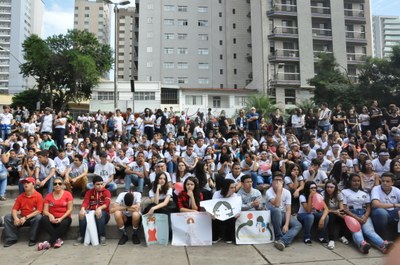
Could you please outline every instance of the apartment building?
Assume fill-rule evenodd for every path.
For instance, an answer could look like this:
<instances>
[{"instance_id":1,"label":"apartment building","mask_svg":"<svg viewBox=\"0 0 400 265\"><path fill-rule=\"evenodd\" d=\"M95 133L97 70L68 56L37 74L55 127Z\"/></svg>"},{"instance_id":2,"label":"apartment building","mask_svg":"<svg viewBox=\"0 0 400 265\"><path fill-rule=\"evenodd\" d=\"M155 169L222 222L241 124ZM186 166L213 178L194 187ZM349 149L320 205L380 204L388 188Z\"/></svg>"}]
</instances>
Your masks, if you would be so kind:
<instances>
[{"instance_id":1,"label":"apartment building","mask_svg":"<svg viewBox=\"0 0 400 265\"><path fill-rule=\"evenodd\" d=\"M0 0L0 93L11 94L15 94L33 86L35 82L32 78L24 78L20 72L19 66L24 62L22 48L22 44L26 38L33 34L41 35L44 8L44 4L42 0L22 0L18 1L6 0Z\"/></svg>"},{"instance_id":2,"label":"apartment building","mask_svg":"<svg viewBox=\"0 0 400 265\"><path fill-rule=\"evenodd\" d=\"M110 13L109 5L102 0L75 0L74 21L74 29L85 30L92 33L96 35L100 43L106 44L110 44L110 26L111 11Z\"/></svg>"},{"instance_id":3,"label":"apartment building","mask_svg":"<svg viewBox=\"0 0 400 265\"><path fill-rule=\"evenodd\" d=\"M333 53L341 69L352 77L356 78L357 70L357 64L364 62L367 56L372 56L372 44L370 10L370 0L273 0L269 1L253 0L251 4L253 61L253 82L248 86L253 87L262 87L264 92L277 99L277 103L284 105L291 105L312 97L314 88L309 86L307 80L313 77L319 69L315 69L316 56L321 52L328 53Z\"/></svg>"},{"instance_id":4,"label":"apartment building","mask_svg":"<svg viewBox=\"0 0 400 265\"><path fill-rule=\"evenodd\" d=\"M374 56L380 58L386 58L391 55L392 47L400 44L400 17L396 16L373 16L373 24L374 46Z\"/></svg>"}]
</instances>

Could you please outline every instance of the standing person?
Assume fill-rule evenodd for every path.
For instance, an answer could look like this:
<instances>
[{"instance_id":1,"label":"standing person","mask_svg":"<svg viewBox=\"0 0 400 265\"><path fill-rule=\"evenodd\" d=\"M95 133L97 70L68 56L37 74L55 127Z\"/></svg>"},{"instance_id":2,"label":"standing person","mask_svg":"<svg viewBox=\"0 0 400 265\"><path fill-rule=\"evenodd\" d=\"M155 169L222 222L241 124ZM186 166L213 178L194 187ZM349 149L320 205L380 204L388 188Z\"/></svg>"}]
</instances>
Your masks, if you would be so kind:
<instances>
[{"instance_id":1,"label":"standing person","mask_svg":"<svg viewBox=\"0 0 400 265\"><path fill-rule=\"evenodd\" d=\"M344 132L345 130L345 123L347 119L345 111L342 109L342 105L340 104L338 104L334 113L333 114L332 118L334 131L340 132Z\"/></svg>"},{"instance_id":2,"label":"standing person","mask_svg":"<svg viewBox=\"0 0 400 265\"><path fill-rule=\"evenodd\" d=\"M327 103L323 103L320 105L320 109L318 111L318 125L319 129L323 131L327 131L329 130L331 125L330 122L331 115L331 111L328 107Z\"/></svg>"},{"instance_id":3,"label":"standing person","mask_svg":"<svg viewBox=\"0 0 400 265\"><path fill-rule=\"evenodd\" d=\"M60 248L63 242L61 238L66 232L70 226L72 220L71 216L73 205L73 198L72 194L68 191L64 190L64 180L60 177L56 177L53 183L54 187L54 191L46 195L44 202L43 216L41 220L41 224L44 229L50 236L50 240L42 242L38 244L38 250L48 249L51 245L55 248Z\"/></svg>"},{"instance_id":4,"label":"standing person","mask_svg":"<svg viewBox=\"0 0 400 265\"><path fill-rule=\"evenodd\" d=\"M31 226L30 230L29 241L28 245L32 246L36 245L37 235L38 228L42 217L43 205L43 200L42 195L35 190L35 178L29 177L22 181L24 188L24 193L20 194L17 198L12 209L11 214L7 214L4 218L4 247L9 247L17 243L19 231L19 228L25 226Z\"/></svg>"},{"instance_id":5,"label":"standing person","mask_svg":"<svg viewBox=\"0 0 400 265\"><path fill-rule=\"evenodd\" d=\"M141 223L141 209L140 205L141 199L141 193L137 192L123 192L118 195L117 200L113 204L111 210L112 215L113 213L117 224L117 227L121 234L121 237L117 245L124 245L128 240L128 236L126 231L125 226L132 226L133 230L132 239L133 244L140 244L140 240L138 234L138 230Z\"/></svg>"},{"instance_id":6,"label":"standing person","mask_svg":"<svg viewBox=\"0 0 400 265\"><path fill-rule=\"evenodd\" d=\"M276 108L274 112L274 113L271 114L271 122L273 126L273 129L274 131L279 130L281 133L284 125L284 120L282 115L281 117L281 112L279 108Z\"/></svg>"},{"instance_id":7,"label":"standing person","mask_svg":"<svg viewBox=\"0 0 400 265\"><path fill-rule=\"evenodd\" d=\"M52 109L46 106L44 114L40 119L40 125L39 132L41 133L45 133L52 134L53 130L53 118Z\"/></svg>"},{"instance_id":8,"label":"standing person","mask_svg":"<svg viewBox=\"0 0 400 265\"><path fill-rule=\"evenodd\" d=\"M353 241L363 254L368 254L371 247L371 245L364 240L364 235L370 240L373 245L379 248L382 253L387 253L391 245L390 242L383 239L375 232L374 227L372 221L370 217L371 209L371 202L369 194L362 190L361 185L361 177L355 173L351 173L349 179L346 189L342 190L343 196L343 201L345 213L355 219L359 222L361 226L361 230L357 232L352 233Z\"/></svg>"},{"instance_id":9,"label":"standing person","mask_svg":"<svg viewBox=\"0 0 400 265\"><path fill-rule=\"evenodd\" d=\"M283 174L279 171L275 171L273 177L272 186L267 190L266 195L266 208L271 211L271 221L274 228L275 240L274 247L281 251L291 244L295 237L300 231L302 227L300 222L295 217L291 215L291 195L289 191L283 188Z\"/></svg>"},{"instance_id":10,"label":"standing person","mask_svg":"<svg viewBox=\"0 0 400 265\"><path fill-rule=\"evenodd\" d=\"M154 116L152 112L149 108L145 108L144 113L143 121L144 127L144 134L148 135L147 136L147 139L153 139L154 131L154 126L156 119L155 114Z\"/></svg>"},{"instance_id":11,"label":"standing person","mask_svg":"<svg viewBox=\"0 0 400 265\"><path fill-rule=\"evenodd\" d=\"M106 240L105 227L109 220L110 219L109 208L111 200L111 195L110 191L105 188L104 182L101 176L97 175L93 177L93 184L94 188L87 191L84 198L79 214L79 226L80 234L75 243L74 242L74 246L82 244L85 236L87 224L86 218L86 214L91 210L95 210L95 219L100 245L106 245Z\"/></svg>"},{"instance_id":12,"label":"standing person","mask_svg":"<svg viewBox=\"0 0 400 265\"><path fill-rule=\"evenodd\" d=\"M257 141L259 140L259 113L256 112L256 108L254 107L252 107L249 114L247 114L247 122L248 130L253 134Z\"/></svg>"},{"instance_id":13,"label":"standing person","mask_svg":"<svg viewBox=\"0 0 400 265\"><path fill-rule=\"evenodd\" d=\"M244 114L244 110L240 110L239 112L239 116L237 117L235 121L236 127L238 130L241 137L245 136L244 135L244 132L247 127L247 119L245 115Z\"/></svg>"},{"instance_id":14,"label":"standing person","mask_svg":"<svg viewBox=\"0 0 400 265\"><path fill-rule=\"evenodd\" d=\"M369 112L370 116L370 128L372 135L375 135L377 129L382 127L382 124L383 114L381 110L378 106L378 101L376 100L372 100L371 105Z\"/></svg>"},{"instance_id":15,"label":"standing person","mask_svg":"<svg viewBox=\"0 0 400 265\"><path fill-rule=\"evenodd\" d=\"M11 122L13 118L12 112L11 114L10 111L10 107L6 105L4 105L3 108L3 113L0 114L0 118L1 140L2 138L4 142L5 141L11 133Z\"/></svg>"},{"instance_id":16,"label":"standing person","mask_svg":"<svg viewBox=\"0 0 400 265\"><path fill-rule=\"evenodd\" d=\"M131 130L134 128L135 118L131 108L127 108L126 113L126 121L125 125L126 131L126 138L129 139L134 135L134 131L136 130Z\"/></svg>"},{"instance_id":17,"label":"standing person","mask_svg":"<svg viewBox=\"0 0 400 265\"><path fill-rule=\"evenodd\" d=\"M63 149L64 147L64 138L66 129L67 119L65 116L65 114L63 111L59 111L54 122L54 132L53 137L55 142L58 149Z\"/></svg>"}]
</instances>

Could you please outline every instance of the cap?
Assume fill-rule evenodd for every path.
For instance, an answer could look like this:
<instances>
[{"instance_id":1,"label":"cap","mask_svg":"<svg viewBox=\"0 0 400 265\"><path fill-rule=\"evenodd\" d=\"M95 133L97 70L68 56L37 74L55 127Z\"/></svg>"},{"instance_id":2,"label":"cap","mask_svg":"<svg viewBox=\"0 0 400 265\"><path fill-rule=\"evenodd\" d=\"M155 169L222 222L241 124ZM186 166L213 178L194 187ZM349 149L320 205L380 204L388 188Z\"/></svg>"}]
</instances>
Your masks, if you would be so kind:
<instances>
[{"instance_id":1,"label":"cap","mask_svg":"<svg viewBox=\"0 0 400 265\"><path fill-rule=\"evenodd\" d=\"M29 182L35 184L36 182L34 178L32 177L28 177L24 179L20 182L23 184L27 182Z\"/></svg>"}]
</instances>

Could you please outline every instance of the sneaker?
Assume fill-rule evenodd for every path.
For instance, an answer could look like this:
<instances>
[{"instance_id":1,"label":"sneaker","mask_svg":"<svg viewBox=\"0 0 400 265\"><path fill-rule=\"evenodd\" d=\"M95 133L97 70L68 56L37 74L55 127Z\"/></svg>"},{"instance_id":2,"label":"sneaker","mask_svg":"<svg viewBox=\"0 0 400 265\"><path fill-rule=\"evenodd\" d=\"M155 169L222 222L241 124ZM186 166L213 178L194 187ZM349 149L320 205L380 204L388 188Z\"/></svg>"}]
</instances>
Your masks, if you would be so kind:
<instances>
[{"instance_id":1,"label":"sneaker","mask_svg":"<svg viewBox=\"0 0 400 265\"><path fill-rule=\"evenodd\" d=\"M361 243L360 247L360 251L364 254L368 254L369 252L370 247L371 249L371 245L364 240Z\"/></svg>"},{"instance_id":2,"label":"sneaker","mask_svg":"<svg viewBox=\"0 0 400 265\"><path fill-rule=\"evenodd\" d=\"M226 240L225 243L228 244L232 244L234 242L231 240Z\"/></svg>"},{"instance_id":3,"label":"sneaker","mask_svg":"<svg viewBox=\"0 0 400 265\"><path fill-rule=\"evenodd\" d=\"M17 240L12 240L14 241L6 241L3 246L5 247L9 247L17 243Z\"/></svg>"},{"instance_id":4,"label":"sneaker","mask_svg":"<svg viewBox=\"0 0 400 265\"><path fill-rule=\"evenodd\" d=\"M63 245L64 243L64 241L60 238L56 239L59 240L60 240L60 244Z\"/></svg>"},{"instance_id":5,"label":"sneaker","mask_svg":"<svg viewBox=\"0 0 400 265\"><path fill-rule=\"evenodd\" d=\"M0 196L0 201L6 201L8 199L4 196Z\"/></svg>"},{"instance_id":6,"label":"sneaker","mask_svg":"<svg viewBox=\"0 0 400 265\"><path fill-rule=\"evenodd\" d=\"M214 243L214 244L219 242L219 240L220 242L222 238L218 237L220 238L214 239L213 238L212 243Z\"/></svg>"},{"instance_id":7,"label":"sneaker","mask_svg":"<svg viewBox=\"0 0 400 265\"><path fill-rule=\"evenodd\" d=\"M79 236L76 240L73 245L76 246L81 245L83 242L83 237L81 236Z\"/></svg>"},{"instance_id":8,"label":"sneaker","mask_svg":"<svg viewBox=\"0 0 400 265\"><path fill-rule=\"evenodd\" d=\"M279 240L274 242L274 247L279 250L282 251L284 250L286 246L285 245L283 241Z\"/></svg>"},{"instance_id":9,"label":"sneaker","mask_svg":"<svg viewBox=\"0 0 400 265\"><path fill-rule=\"evenodd\" d=\"M62 243L62 241L59 237L55 242L53 246L55 248L60 248L62 245L61 241Z\"/></svg>"},{"instance_id":10,"label":"sneaker","mask_svg":"<svg viewBox=\"0 0 400 265\"><path fill-rule=\"evenodd\" d=\"M132 236L132 243L135 244L140 244L140 240L138 235L138 231L136 230L134 230Z\"/></svg>"},{"instance_id":11,"label":"sneaker","mask_svg":"<svg viewBox=\"0 0 400 265\"><path fill-rule=\"evenodd\" d=\"M349 243L348 239L344 236L343 236L339 238L339 241L344 244L346 245L350 244Z\"/></svg>"},{"instance_id":12,"label":"sneaker","mask_svg":"<svg viewBox=\"0 0 400 265\"><path fill-rule=\"evenodd\" d=\"M36 241L34 240L29 240L28 245L30 247L36 245ZM47 242L46 240L45 242Z\"/></svg>"},{"instance_id":13,"label":"sneaker","mask_svg":"<svg viewBox=\"0 0 400 265\"><path fill-rule=\"evenodd\" d=\"M335 242L332 240L331 239L328 243L327 248L331 250L333 250L335 247Z\"/></svg>"},{"instance_id":14,"label":"sneaker","mask_svg":"<svg viewBox=\"0 0 400 265\"><path fill-rule=\"evenodd\" d=\"M393 246L394 244L393 242L385 240L383 245L384 246L380 247L380 249L383 254L387 254Z\"/></svg>"},{"instance_id":15,"label":"sneaker","mask_svg":"<svg viewBox=\"0 0 400 265\"><path fill-rule=\"evenodd\" d=\"M324 244L328 244L328 241L327 240L323 238L320 238L318 239L319 243Z\"/></svg>"},{"instance_id":16,"label":"sneaker","mask_svg":"<svg viewBox=\"0 0 400 265\"><path fill-rule=\"evenodd\" d=\"M128 236L125 234L123 234L118 242L118 245L124 245L128 240Z\"/></svg>"},{"instance_id":17,"label":"sneaker","mask_svg":"<svg viewBox=\"0 0 400 265\"><path fill-rule=\"evenodd\" d=\"M43 241L45 242L41 242L38 244L38 248L37 246L38 251L45 250L49 249L50 247L50 243L47 241Z\"/></svg>"},{"instance_id":18,"label":"sneaker","mask_svg":"<svg viewBox=\"0 0 400 265\"><path fill-rule=\"evenodd\" d=\"M0 227L4 226L4 216L0 216Z\"/></svg>"},{"instance_id":19,"label":"sneaker","mask_svg":"<svg viewBox=\"0 0 400 265\"><path fill-rule=\"evenodd\" d=\"M307 246L312 246L312 241L309 239L305 239L304 242Z\"/></svg>"},{"instance_id":20,"label":"sneaker","mask_svg":"<svg viewBox=\"0 0 400 265\"><path fill-rule=\"evenodd\" d=\"M100 245L104 246L107 245L106 241L106 237L102 236L100 236Z\"/></svg>"}]
</instances>

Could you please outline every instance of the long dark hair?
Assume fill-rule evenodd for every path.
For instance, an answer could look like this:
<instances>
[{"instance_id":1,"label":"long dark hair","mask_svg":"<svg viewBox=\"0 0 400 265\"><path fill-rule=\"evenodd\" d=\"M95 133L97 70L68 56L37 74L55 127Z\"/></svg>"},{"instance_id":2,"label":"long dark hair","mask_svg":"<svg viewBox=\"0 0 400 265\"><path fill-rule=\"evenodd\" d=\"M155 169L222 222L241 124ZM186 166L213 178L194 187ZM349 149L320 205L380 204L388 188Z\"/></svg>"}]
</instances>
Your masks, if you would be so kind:
<instances>
[{"instance_id":1,"label":"long dark hair","mask_svg":"<svg viewBox=\"0 0 400 265\"><path fill-rule=\"evenodd\" d=\"M201 189L205 188L204 187L207 183L207 173L204 169L204 166L207 164L202 160L200 160L196 165L194 172L195 177L198 179L199 188Z\"/></svg>"},{"instance_id":2,"label":"long dark hair","mask_svg":"<svg viewBox=\"0 0 400 265\"><path fill-rule=\"evenodd\" d=\"M342 169L342 164L345 164L340 160L335 162L330 173L328 177L331 181L332 179L336 181L336 183L340 183L343 180L345 182L347 182L348 178L348 176L347 172L343 172ZM343 184L346 185L345 183Z\"/></svg>"},{"instance_id":3,"label":"long dark hair","mask_svg":"<svg viewBox=\"0 0 400 265\"><path fill-rule=\"evenodd\" d=\"M306 199L307 201L310 194L310 187L311 185L315 185L317 184L313 181L307 181L306 183L305 181L304 189L302 191L302 195L304 195Z\"/></svg>"},{"instance_id":4,"label":"long dark hair","mask_svg":"<svg viewBox=\"0 0 400 265\"><path fill-rule=\"evenodd\" d=\"M348 180L345 185L345 186L347 189L351 189L351 183L353 178L355 177L359 177L360 178L360 182L362 178L357 174L355 173L351 173L349 176ZM363 190L362 187L361 182L360 185L359 190Z\"/></svg>"},{"instance_id":5,"label":"long dark hair","mask_svg":"<svg viewBox=\"0 0 400 265\"><path fill-rule=\"evenodd\" d=\"M225 198L227 195L231 184L234 184L234 180L230 179L224 179L222 182L222 184L220 194Z\"/></svg>"},{"instance_id":6,"label":"long dark hair","mask_svg":"<svg viewBox=\"0 0 400 265\"><path fill-rule=\"evenodd\" d=\"M155 194L157 190L157 186L160 178L163 174L165 177L165 183L161 188L160 193L162 194L166 194L168 192L169 186L167 177L165 173L163 172L156 174L155 179L153 183L152 188L152 189Z\"/></svg>"},{"instance_id":7,"label":"long dark hair","mask_svg":"<svg viewBox=\"0 0 400 265\"><path fill-rule=\"evenodd\" d=\"M326 182L324 188L324 200L326 205L329 206L329 200L333 198L336 200L337 200L339 191L338 186L336 181L331 179ZM335 185L335 187L334 192L330 196L327 192L327 185L330 184Z\"/></svg>"},{"instance_id":8,"label":"long dark hair","mask_svg":"<svg viewBox=\"0 0 400 265\"><path fill-rule=\"evenodd\" d=\"M199 183L196 177L192 176L189 177L185 179L183 186L184 190L184 191L188 192L187 191L186 185L187 181L191 181L195 184L194 188L193 193L195 200L196 205L199 205L200 201L200 194Z\"/></svg>"}]
</instances>

